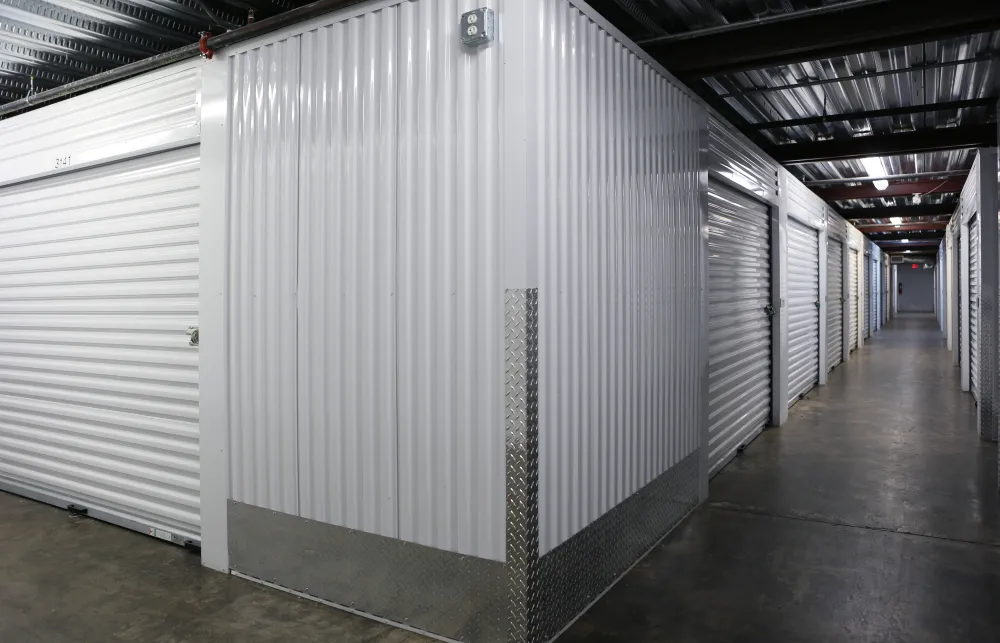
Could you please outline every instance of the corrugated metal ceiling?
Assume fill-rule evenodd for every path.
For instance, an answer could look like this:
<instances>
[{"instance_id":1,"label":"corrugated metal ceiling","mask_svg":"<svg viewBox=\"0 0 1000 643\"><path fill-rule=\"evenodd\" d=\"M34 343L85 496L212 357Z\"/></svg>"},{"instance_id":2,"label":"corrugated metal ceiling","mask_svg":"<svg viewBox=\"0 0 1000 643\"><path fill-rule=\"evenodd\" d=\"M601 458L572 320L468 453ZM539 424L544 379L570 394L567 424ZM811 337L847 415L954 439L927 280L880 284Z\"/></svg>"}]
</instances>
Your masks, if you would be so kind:
<instances>
[{"instance_id":1,"label":"corrugated metal ceiling","mask_svg":"<svg viewBox=\"0 0 1000 643\"><path fill-rule=\"evenodd\" d=\"M42 91L196 41L201 31L220 33L228 27L246 24L251 9L258 20L304 3L293 0L0 0L0 104L23 98L33 91Z\"/></svg>"}]
</instances>

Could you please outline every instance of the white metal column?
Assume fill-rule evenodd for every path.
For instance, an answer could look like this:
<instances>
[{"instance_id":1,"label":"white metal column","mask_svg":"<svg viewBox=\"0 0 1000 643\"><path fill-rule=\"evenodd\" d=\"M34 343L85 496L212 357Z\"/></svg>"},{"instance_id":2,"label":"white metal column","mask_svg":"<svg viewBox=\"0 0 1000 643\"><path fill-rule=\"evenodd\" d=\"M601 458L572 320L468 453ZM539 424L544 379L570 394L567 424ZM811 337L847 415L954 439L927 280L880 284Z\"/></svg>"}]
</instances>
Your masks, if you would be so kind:
<instances>
[{"instance_id":1,"label":"white metal column","mask_svg":"<svg viewBox=\"0 0 1000 643\"><path fill-rule=\"evenodd\" d=\"M709 467L713 476L768 423L771 404L771 330L773 310L771 306L770 217L767 206L715 181L709 181L709 425Z\"/></svg>"},{"instance_id":2,"label":"white metal column","mask_svg":"<svg viewBox=\"0 0 1000 643\"><path fill-rule=\"evenodd\" d=\"M817 384L819 372L819 329L820 323L819 254L818 231L790 218L788 222L788 234L787 251L788 255L789 313L789 366L788 377L790 406Z\"/></svg>"}]
</instances>

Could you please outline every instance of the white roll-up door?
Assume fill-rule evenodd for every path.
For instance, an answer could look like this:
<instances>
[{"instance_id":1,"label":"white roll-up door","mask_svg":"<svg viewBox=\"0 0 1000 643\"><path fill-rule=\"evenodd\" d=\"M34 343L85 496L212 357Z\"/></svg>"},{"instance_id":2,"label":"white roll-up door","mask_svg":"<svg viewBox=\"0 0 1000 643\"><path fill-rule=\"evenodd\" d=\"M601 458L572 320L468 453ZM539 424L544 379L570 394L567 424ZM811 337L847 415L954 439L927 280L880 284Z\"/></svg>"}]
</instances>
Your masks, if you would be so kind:
<instances>
[{"instance_id":1,"label":"white roll-up door","mask_svg":"<svg viewBox=\"0 0 1000 643\"><path fill-rule=\"evenodd\" d=\"M789 406L817 384L819 372L819 335L820 321L819 298L819 254L818 231L789 217L787 244L788 290L789 321L788 325L789 351Z\"/></svg>"},{"instance_id":2,"label":"white roll-up door","mask_svg":"<svg viewBox=\"0 0 1000 643\"><path fill-rule=\"evenodd\" d=\"M771 302L769 213L767 207L736 191L709 181L709 331L710 353L709 377L710 395L709 464L712 475L717 472L766 425L770 414L771 388Z\"/></svg>"},{"instance_id":3,"label":"white roll-up door","mask_svg":"<svg viewBox=\"0 0 1000 643\"><path fill-rule=\"evenodd\" d=\"M956 234L954 242L954 247L956 255L956 283L955 287L957 320L956 319L957 341L956 348L955 348L959 366L961 367L963 362L962 356L963 350L963 321L965 313L963 312L964 300L962 296L962 285L961 270L963 258L961 250L960 234Z\"/></svg>"},{"instance_id":4,"label":"white roll-up door","mask_svg":"<svg viewBox=\"0 0 1000 643\"><path fill-rule=\"evenodd\" d=\"M974 215L969 222L969 319L970 389L975 399L979 401L979 347L978 343L979 315L979 281L980 233L978 216Z\"/></svg>"},{"instance_id":5,"label":"white roll-up door","mask_svg":"<svg viewBox=\"0 0 1000 643\"><path fill-rule=\"evenodd\" d=\"M858 348L859 344L859 311L858 278L857 272L858 266L858 251L854 249L850 249L849 260L849 273L848 296L850 307L849 327L850 331L850 350L852 351Z\"/></svg>"},{"instance_id":6,"label":"white roll-up door","mask_svg":"<svg viewBox=\"0 0 1000 643\"><path fill-rule=\"evenodd\" d=\"M872 299L871 290L871 262L869 256L864 255L864 271L863 275L864 279L864 320L863 337L867 339L870 335L871 323L871 303Z\"/></svg>"},{"instance_id":7,"label":"white roll-up door","mask_svg":"<svg viewBox=\"0 0 1000 643\"><path fill-rule=\"evenodd\" d=\"M843 275L843 243L838 239L829 236L827 246L827 289L826 303L827 339L827 368L831 370L842 362L843 352L843 312L844 308Z\"/></svg>"},{"instance_id":8,"label":"white roll-up door","mask_svg":"<svg viewBox=\"0 0 1000 643\"><path fill-rule=\"evenodd\" d=\"M199 541L199 497L198 349L190 345L186 330L198 324L199 149L195 146L0 188L0 487L61 506L78 505L91 515L176 542Z\"/></svg>"},{"instance_id":9,"label":"white roll-up door","mask_svg":"<svg viewBox=\"0 0 1000 643\"><path fill-rule=\"evenodd\" d=\"M871 320L871 332L873 333L880 327L879 320L880 311L879 308L879 290L878 286L879 280L879 262L872 256L871 263L871 294L870 298Z\"/></svg>"}]
</instances>

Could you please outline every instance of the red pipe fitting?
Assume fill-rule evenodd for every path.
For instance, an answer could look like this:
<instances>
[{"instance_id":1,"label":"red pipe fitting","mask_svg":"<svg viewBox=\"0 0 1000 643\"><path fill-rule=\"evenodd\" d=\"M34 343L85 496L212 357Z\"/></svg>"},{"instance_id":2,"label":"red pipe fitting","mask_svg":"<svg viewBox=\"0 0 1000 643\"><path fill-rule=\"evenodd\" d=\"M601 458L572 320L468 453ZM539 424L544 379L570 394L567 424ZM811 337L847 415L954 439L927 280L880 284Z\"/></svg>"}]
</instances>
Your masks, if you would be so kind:
<instances>
[{"instance_id":1,"label":"red pipe fitting","mask_svg":"<svg viewBox=\"0 0 1000 643\"><path fill-rule=\"evenodd\" d=\"M212 59L214 54L213 50L208 45L208 38L212 35L208 32L201 32L198 45L202 56L207 59Z\"/></svg>"}]
</instances>

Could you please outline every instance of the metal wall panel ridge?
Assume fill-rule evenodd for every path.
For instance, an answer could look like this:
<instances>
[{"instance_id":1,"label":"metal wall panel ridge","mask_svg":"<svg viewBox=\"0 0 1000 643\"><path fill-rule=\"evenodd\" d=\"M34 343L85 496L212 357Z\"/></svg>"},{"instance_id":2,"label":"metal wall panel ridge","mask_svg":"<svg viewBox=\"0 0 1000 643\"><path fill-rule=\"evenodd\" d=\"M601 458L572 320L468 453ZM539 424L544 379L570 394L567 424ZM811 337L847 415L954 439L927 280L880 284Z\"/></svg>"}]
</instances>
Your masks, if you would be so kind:
<instances>
[{"instance_id":1,"label":"metal wall panel ridge","mask_svg":"<svg viewBox=\"0 0 1000 643\"><path fill-rule=\"evenodd\" d=\"M394 538L397 534L396 282L397 214L396 201L398 72L396 56L398 8L392 7L306 32L301 35L299 148L298 155L297 443L299 516Z\"/></svg>"},{"instance_id":2,"label":"metal wall panel ridge","mask_svg":"<svg viewBox=\"0 0 1000 643\"><path fill-rule=\"evenodd\" d=\"M185 330L198 324L199 272L199 149L194 146L0 189L0 484L52 500L86 506L91 513L172 540L200 538L198 348L190 346Z\"/></svg>"},{"instance_id":3,"label":"metal wall panel ridge","mask_svg":"<svg viewBox=\"0 0 1000 643\"><path fill-rule=\"evenodd\" d=\"M228 264L230 489L232 500L296 515L299 511L296 377L297 373L296 321L297 229L299 146L299 36L230 57L230 126L228 222L229 253Z\"/></svg>"},{"instance_id":4,"label":"metal wall panel ridge","mask_svg":"<svg viewBox=\"0 0 1000 643\"><path fill-rule=\"evenodd\" d=\"M531 6L536 14L530 20L535 85L527 88L538 100L530 119L531 144L529 176L538 176L532 196L538 223L539 281L539 489L540 553L549 552L697 450L703 418L701 406L703 368L701 350L702 222L699 186L699 137L705 114L694 101L585 14L565 0L545 0Z\"/></svg>"},{"instance_id":5,"label":"metal wall panel ridge","mask_svg":"<svg viewBox=\"0 0 1000 643\"><path fill-rule=\"evenodd\" d=\"M789 407L818 383L819 369L819 328L820 324L819 261L819 243L817 230L789 218L787 244L788 288L789 396Z\"/></svg>"},{"instance_id":6,"label":"metal wall panel ridge","mask_svg":"<svg viewBox=\"0 0 1000 643\"><path fill-rule=\"evenodd\" d=\"M0 121L0 185L56 173L61 173L139 154L197 142L200 131L199 98L202 60L192 60L140 76Z\"/></svg>"},{"instance_id":7,"label":"metal wall panel ridge","mask_svg":"<svg viewBox=\"0 0 1000 643\"><path fill-rule=\"evenodd\" d=\"M709 229L709 465L712 474L717 473L733 456L739 448L749 442L766 424L770 416L771 392L771 317L767 311L771 301L770 222L768 207L710 180L708 221Z\"/></svg>"},{"instance_id":8,"label":"metal wall panel ridge","mask_svg":"<svg viewBox=\"0 0 1000 643\"><path fill-rule=\"evenodd\" d=\"M505 488L504 460L503 343L504 295L501 281L499 192L499 80L503 58L497 46L470 51L459 44L458 15L477 6L472 0L423 0L399 5L399 122L397 316L399 459L399 538L494 560L504 560Z\"/></svg>"},{"instance_id":9,"label":"metal wall panel ridge","mask_svg":"<svg viewBox=\"0 0 1000 643\"><path fill-rule=\"evenodd\" d=\"M979 313L980 295L980 218L974 214L968 223L969 235L968 270L969 278L969 351L970 389L977 402L979 398L979 376L980 338L979 333L980 317Z\"/></svg>"},{"instance_id":10,"label":"metal wall panel ridge","mask_svg":"<svg viewBox=\"0 0 1000 643\"><path fill-rule=\"evenodd\" d=\"M843 244L840 239L829 237L827 245L827 284L826 307L827 339L827 367L831 370L842 362L843 356L843 314L845 301L843 283Z\"/></svg>"},{"instance_id":11,"label":"metal wall panel ridge","mask_svg":"<svg viewBox=\"0 0 1000 643\"><path fill-rule=\"evenodd\" d=\"M848 296L850 307L849 330L850 328L850 349L853 350L859 347L859 310L858 277L857 279L859 254L858 250L851 248L849 251L849 273Z\"/></svg>"},{"instance_id":12,"label":"metal wall panel ridge","mask_svg":"<svg viewBox=\"0 0 1000 643\"><path fill-rule=\"evenodd\" d=\"M710 171L735 183L766 201L774 200L777 192L777 174L780 168L776 163L727 123L713 116L710 117L709 128Z\"/></svg>"}]
</instances>

